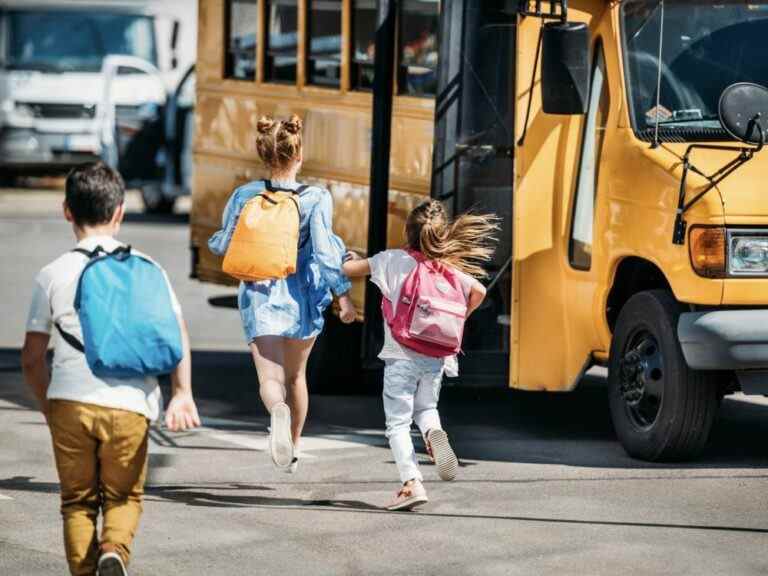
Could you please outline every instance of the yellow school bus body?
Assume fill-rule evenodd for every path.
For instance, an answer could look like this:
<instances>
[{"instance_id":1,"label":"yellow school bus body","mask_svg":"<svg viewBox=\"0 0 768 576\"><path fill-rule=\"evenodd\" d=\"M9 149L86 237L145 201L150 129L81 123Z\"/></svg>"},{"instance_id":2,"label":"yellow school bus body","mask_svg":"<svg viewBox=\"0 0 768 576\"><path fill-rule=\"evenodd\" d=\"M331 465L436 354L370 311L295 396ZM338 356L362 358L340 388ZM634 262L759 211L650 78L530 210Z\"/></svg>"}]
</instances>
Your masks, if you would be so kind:
<instances>
[{"instance_id":1,"label":"yellow school bus body","mask_svg":"<svg viewBox=\"0 0 768 576\"><path fill-rule=\"evenodd\" d=\"M343 88L334 90L305 85L303 59L299 57L296 85L272 84L258 81L264 75L259 68L255 82L224 78L225 6L224 0L200 0L198 37L196 139L194 150L195 168L191 222L193 246L200 247L197 274L202 281L232 283L221 271L220 260L205 248L207 240L220 226L223 208L232 191L241 184L267 176L255 150L256 123L262 114L284 117L296 112L304 119L304 163L300 176L303 182L323 184L334 197L334 229L352 250L365 253L367 245L368 187L370 168L372 94ZM433 99L397 96L394 101L388 231L388 244L394 247L403 245L404 220L409 211L430 193L434 105ZM363 282L354 282L353 299L362 310ZM349 22L349 3L345 2L344 22ZM299 17L301 22L305 4L300 2ZM298 48L300 55L306 46L300 40Z\"/></svg>"},{"instance_id":2,"label":"yellow school bus body","mask_svg":"<svg viewBox=\"0 0 768 576\"><path fill-rule=\"evenodd\" d=\"M569 246L585 117L547 115L541 110L540 75L535 80L528 136L514 151L515 165L513 209L513 247L508 385L525 390L569 391L591 364L608 364L614 326L621 307L639 290L665 287L678 302L693 309L721 309L744 306L764 308L768 305L768 278L708 279L694 272L687 239L682 246L671 242L682 171L681 157L689 144L668 143L656 148L637 137L630 123L620 32L620 2L576 0L569 3L569 20L588 23L593 52L601 45L604 52L608 100L595 200L591 265L587 271L575 268L569 263ZM342 90L330 91L305 86L301 40L296 86L278 86L262 83L260 66L254 83L223 79L223 0L200 0L196 165L192 220L192 244L200 248L197 272L202 281L225 282L218 260L204 248L208 237L218 228L224 204L235 186L265 175L255 155L254 137L257 118L264 113L284 116L296 112L305 118L305 164L300 178L328 186L335 200L335 229L353 250L366 251L372 95L347 91L349 70L343 67ZM434 105L432 100L396 96L394 102L388 232L389 246L402 245L404 217L429 192L432 167ZM768 199L764 178L768 157L757 157L704 196L686 215L689 231L698 226L768 227ZM518 16L515 82L515 127L518 137L524 124L541 20ZM696 165L710 175L733 157L733 152L702 150L696 152ZM688 175L687 198L704 189L707 180L695 174ZM350 0L344 2L345 35L349 33ZM360 283L353 292L358 306L363 303Z\"/></svg>"},{"instance_id":3,"label":"yellow school bus body","mask_svg":"<svg viewBox=\"0 0 768 576\"><path fill-rule=\"evenodd\" d=\"M608 320L608 298L622 264L638 258L660 270L678 301L701 306L765 306L768 302L768 279L710 279L699 276L692 268L687 241L682 247L671 243L682 169L681 161L664 148L652 149L649 143L638 139L630 126L619 32L619 2L571 2L569 19L586 22L590 28L593 45L600 41L604 45L610 103L595 203L593 259L590 271L579 271L568 264L568 244L584 120L582 116L552 116L540 112L540 91L534 91L533 111L525 145L516 150L514 273L513 349L511 356L511 386L531 390L571 390L577 383L583 368L594 361L607 362L613 330ZM765 226L768 222L768 196L765 192L766 158L758 157L702 198L687 214L688 230L695 226ZM524 19L518 26L517 95L517 126L523 125L540 21ZM734 152L700 151L695 158L698 166L711 174L732 158ZM688 178L689 199L705 187L706 180L692 173ZM665 144L680 157L689 144Z\"/></svg>"}]
</instances>

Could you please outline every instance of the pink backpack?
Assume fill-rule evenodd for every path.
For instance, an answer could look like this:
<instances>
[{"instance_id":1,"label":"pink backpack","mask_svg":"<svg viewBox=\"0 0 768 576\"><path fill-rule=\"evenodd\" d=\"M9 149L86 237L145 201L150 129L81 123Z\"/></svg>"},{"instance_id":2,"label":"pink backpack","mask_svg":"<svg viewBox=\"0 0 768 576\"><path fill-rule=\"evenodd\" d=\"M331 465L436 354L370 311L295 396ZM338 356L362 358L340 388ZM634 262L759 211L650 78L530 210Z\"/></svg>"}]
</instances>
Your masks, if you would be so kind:
<instances>
[{"instance_id":1,"label":"pink backpack","mask_svg":"<svg viewBox=\"0 0 768 576\"><path fill-rule=\"evenodd\" d=\"M453 269L435 261L427 260L420 252L408 251L409 255L417 261L417 265L404 281L398 301L394 303L385 298L382 301L382 310L384 318L390 327L393 338L402 345L424 355L432 357L448 357L460 352L467 309L467 301L459 275Z\"/></svg>"}]
</instances>

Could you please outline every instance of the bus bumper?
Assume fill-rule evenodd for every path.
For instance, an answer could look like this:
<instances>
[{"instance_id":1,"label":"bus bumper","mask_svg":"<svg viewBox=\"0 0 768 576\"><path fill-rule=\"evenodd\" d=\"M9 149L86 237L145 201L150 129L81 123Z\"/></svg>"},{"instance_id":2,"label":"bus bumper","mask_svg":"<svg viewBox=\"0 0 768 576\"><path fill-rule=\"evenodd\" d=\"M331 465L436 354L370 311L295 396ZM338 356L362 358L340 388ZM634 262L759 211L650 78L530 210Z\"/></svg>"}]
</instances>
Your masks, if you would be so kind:
<instances>
[{"instance_id":1,"label":"bus bumper","mask_svg":"<svg viewBox=\"0 0 768 576\"><path fill-rule=\"evenodd\" d=\"M768 394L768 309L754 309L752 310L725 310L685 313L680 316L678 327L678 337L683 354L689 367L698 370L722 370L735 371L745 394Z\"/></svg>"}]
</instances>

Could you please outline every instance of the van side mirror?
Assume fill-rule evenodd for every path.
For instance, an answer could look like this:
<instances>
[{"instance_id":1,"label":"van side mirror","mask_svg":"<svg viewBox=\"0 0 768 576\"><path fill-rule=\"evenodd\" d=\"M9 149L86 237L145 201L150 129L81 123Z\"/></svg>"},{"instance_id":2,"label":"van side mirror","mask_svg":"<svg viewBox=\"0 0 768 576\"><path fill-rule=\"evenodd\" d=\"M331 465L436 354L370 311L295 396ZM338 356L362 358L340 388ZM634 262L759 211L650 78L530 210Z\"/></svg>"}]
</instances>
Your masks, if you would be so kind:
<instances>
[{"instance_id":1,"label":"van side mirror","mask_svg":"<svg viewBox=\"0 0 768 576\"><path fill-rule=\"evenodd\" d=\"M586 113L588 104L590 67L589 58L590 36L587 24L576 22L550 22L543 25L542 38L542 108L546 114L573 115Z\"/></svg>"},{"instance_id":2,"label":"van side mirror","mask_svg":"<svg viewBox=\"0 0 768 576\"><path fill-rule=\"evenodd\" d=\"M736 83L725 89L721 96L719 103L719 116L722 127L735 139L744 143L763 147L768 140L768 88L752 83Z\"/></svg>"},{"instance_id":3,"label":"van side mirror","mask_svg":"<svg viewBox=\"0 0 768 576\"><path fill-rule=\"evenodd\" d=\"M172 24L172 28L170 41L171 61L171 69L175 70L178 66L177 47L180 28L180 24L179 20L174 20Z\"/></svg>"}]
</instances>

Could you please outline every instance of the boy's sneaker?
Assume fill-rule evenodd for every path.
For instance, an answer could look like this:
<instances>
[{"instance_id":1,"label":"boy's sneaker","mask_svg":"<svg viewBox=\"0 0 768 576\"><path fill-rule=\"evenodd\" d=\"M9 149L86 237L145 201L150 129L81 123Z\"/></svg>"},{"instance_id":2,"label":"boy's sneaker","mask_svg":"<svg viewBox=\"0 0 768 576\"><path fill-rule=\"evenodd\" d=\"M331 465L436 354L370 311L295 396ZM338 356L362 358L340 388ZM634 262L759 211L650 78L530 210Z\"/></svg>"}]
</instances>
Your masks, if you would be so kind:
<instances>
[{"instance_id":1,"label":"boy's sneaker","mask_svg":"<svg viewBox=\"0 0 768 576\"><path fill-rule=\"evenodd\" d=\"M427 450L432 457L437 467L438 473L442 480L449 481L455 479L458 469L458 460L453 450L450 445L446 432L441 429L434 429L427 432Z\"/></svg>"},{"instance_id":2,"label":"boy's sneaker","mask_svg":"<svg viewBox=\"0 0 768 576\"><path fill-rule=\"evenodd\" d=\"M121 557L116 552L104 552L98 560L97 571L98 576L127 576L127 571Z\"/></svg>"},{"instance_id":3,"label":"boy's sneaker","mask_svg":"<svg viewBox=\"0 0 768 576\"><path fill-rule=\"evenodd\" d=\"M421 481L414 479L403 485L392 502L386 506L389 511L407 511L415 508L428 502L426 491Z\"/></svg>"},{"instance_id":4,"label":"boy's sneaker","mask_svg":"<svg viewBox=\"0 0 768 576\"><path fill-rule=\"evenodd\" d=\"M294 457L294 451L291 433L291 416L290 409L286 403L279 403L272 407L271 417L270 450L272 459L275 465L281 468L289 467L293 461Z\"/></svg>"}]
</instances>

